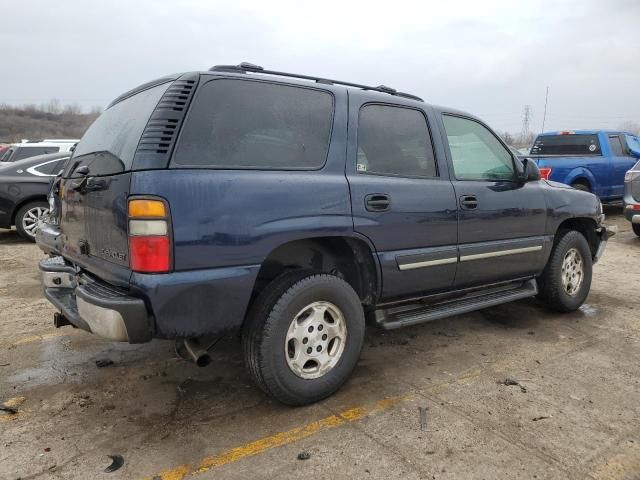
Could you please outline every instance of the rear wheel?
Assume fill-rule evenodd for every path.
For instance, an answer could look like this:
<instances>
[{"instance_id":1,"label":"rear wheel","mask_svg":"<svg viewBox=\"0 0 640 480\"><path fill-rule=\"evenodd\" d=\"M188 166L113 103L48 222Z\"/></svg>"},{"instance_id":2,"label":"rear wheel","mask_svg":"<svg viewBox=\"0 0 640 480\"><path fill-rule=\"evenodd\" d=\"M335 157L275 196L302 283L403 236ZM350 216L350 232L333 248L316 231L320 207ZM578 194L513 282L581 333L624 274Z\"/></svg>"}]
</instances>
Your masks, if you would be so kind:
<instances>
[{"instance_id":1,"label":"rear wheel","mask_svg":"<svg viewBox=\"0 0 640 480\"><path fill-rule=\"evenodd\" d=\"M35 241L35 237L38 226L38 224L49 211L49 206L47 202L41 201L34 201L26 204L21 207L16 214L15 219L15 224L17 232L23 238L31 241Z\"/></svg>"},{"instance_id":2,"label":"rear wheel","mask_svg":"<svg viewBox=\"0 0 640 480\"><path fill-rule=\"evenodd\" d=\"M576 189L581 191L590 192L591 192L591 189L589 185L585 182L577 181L579 182L573 182L571 186Z\"/></svg>"},{"instance_id":3,"label":"rear wheel","mask_svg":"<svg viewBox=\"0 0 640 480\"><path fill-rule=\"evenodd\" d=\"M632 224L632 228L635 234L640 237L640 224L634 223L636 224Z\"/></svg>"},{"instance_id":4,"label":"rear wheel","mask_svg":"<svg viewBox=\"0 0 640 480\"><path fill-rule=\"evenodd\" d=\"M290 405L303 405L318 401L334 393L348 379L358 360L363 343L365 326L364 314L359 297L349 284L335 276L304 271L284 274L269 284L252 305L243 333L243 349L246 365L256 384L267 394L283 403Z\"/></svg>"},{"instance_id":5,"label":"rear wheel","mask_svg":"<svg viewBox=\"0 0 640 480\"><path fill-rule=\"evenodd\" d=\"M549 308L561 312L569 312L578 309L585 301L590 289L592 274L592 258L589 246L585 238L580 232L572 230L558 233L552 252L545 268L538 280L540 288L539 297Z\"/></svg>"}]
</instances>

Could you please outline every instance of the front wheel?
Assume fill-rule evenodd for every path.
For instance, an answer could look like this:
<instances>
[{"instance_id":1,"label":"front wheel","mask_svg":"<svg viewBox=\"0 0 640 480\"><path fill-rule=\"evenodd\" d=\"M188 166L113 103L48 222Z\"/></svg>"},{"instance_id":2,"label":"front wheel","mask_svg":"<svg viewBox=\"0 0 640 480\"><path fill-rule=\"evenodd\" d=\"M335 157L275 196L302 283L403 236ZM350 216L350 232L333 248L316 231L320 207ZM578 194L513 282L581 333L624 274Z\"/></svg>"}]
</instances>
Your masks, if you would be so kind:
<instances>
[{"instance_id":1,"label":"front wheel","mask_svg":"<svg viewBox=\"0 0 640 480\"><path fill-rule=\"evenodd\" d=\"M243 350L247 368L257 385L267 394L283 403L290 405L302 405L315 402L332 394L348 379L358 360L364 339L365 321L360 299L351 286L339 278L328 274L317 274L302 271L284 274L269 284L257 298L251 308L242 336Z\"/></svg>"},{"instance_id":2,"label":"front wheel","mask_svg":"<svg viewBox=\"0 0 640 480\"><path fill-rule=\"evenodd\" d=\"M540 289L539 297L549 308L561 312L569 312L578 309L584 302L589 292L592 278L592 258L589 246L585 238L580 232L572 230L558 233L552 252L545 268L538 280Z\"/></svg>"},{"instance_id":3,"label":"front wheel","mask_svg":"<svg viewBox=\"0 0 640 480\"><path fill-rule=\"evenodd\" d=\"M41 201L36 201L25 204L21 207L16 214L15 219L15 224L17 232L21 237L32 242L35 241L35 237L39 222L49 213L49 206L47 202Z\"/></svg>"}]
</instances>

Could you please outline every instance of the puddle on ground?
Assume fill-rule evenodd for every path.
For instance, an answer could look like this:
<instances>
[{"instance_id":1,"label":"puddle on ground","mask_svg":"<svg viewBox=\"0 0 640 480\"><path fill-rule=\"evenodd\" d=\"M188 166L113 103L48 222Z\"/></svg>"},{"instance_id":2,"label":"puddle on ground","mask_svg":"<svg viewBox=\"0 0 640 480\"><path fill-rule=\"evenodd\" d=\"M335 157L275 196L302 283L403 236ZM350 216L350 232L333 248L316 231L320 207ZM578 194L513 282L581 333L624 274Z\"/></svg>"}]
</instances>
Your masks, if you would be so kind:
<instances>
[{"instance_id":1,"label":"puddle on ground","mask_svg":"<svg viewBox=\"0 0 640 480\"><path fill-rule=\"evenodd\" d=\"M598 315L598 309L597 309L593 306L589 304L586 303L579 307L579 311L581 311L584 315L589 317Z\"/></svg>"}]
</instances>

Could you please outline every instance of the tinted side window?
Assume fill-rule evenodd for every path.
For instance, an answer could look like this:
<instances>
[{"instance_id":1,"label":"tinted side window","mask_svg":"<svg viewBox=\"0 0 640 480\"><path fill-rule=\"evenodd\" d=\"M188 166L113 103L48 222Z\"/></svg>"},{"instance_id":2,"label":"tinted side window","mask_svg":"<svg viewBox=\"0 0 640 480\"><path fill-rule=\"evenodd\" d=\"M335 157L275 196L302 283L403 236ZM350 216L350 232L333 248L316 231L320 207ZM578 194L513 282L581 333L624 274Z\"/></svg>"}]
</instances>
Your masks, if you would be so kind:
<instances>
[{"instance_id":1,"label":"tinted side window","mask_svg":"<svg viewBox=\"0 0 640 480\"><path fill-rule=\"evenodd\" d=\"M612 156L625 156L626 154L625 150L622 144L621 136L613 135L609 137L609 141L612 151Z\"/></svg>"},{"instance_id":2,"label":"tinted side window","mask_svg":"<svg viewBox=\"0 0 640 480\"><path fill-rule=\"evenodd\" d=\"M511 154L498 140L491 131L478 122L468 119L444 114L443 119L450 149L455 173L457 179L466 180L513 180L515 172Z\"/></svg>"},{"instance_id":3,"label":"tinted side window","mask_svg":"<svg viewBox=\"0 0 640 480\"><path fill-rule=\"evenodd\" d=\"M34 167L36 171L44 175L57 175L64 167L64 165L68 158L66 158L59 160L55 161L51 161L42 165Z\"/></svg>"},{"instance_id":4,"label":"tinted side window","mask_svg":"<svg viewBox=\"0 0 640 480\"><path fill-rule=\"evenodd\" d=\"M200 87L182 131L173 161L176 165L222 168L282 169L287 170L320 168L325 163L329 146L333 112L333 96L327 92L307 88L242 80L221 79L210 81Z\"/></svg>"},{"instance_id":5,"label":"tinted side window","mask_svg":"<svg viewBox=\"0 0 640 480\"><path fill-rule=\"evenodd\" d=\"M412 109L392 106L378 105L365 105L360 111L358 129L358 148L357 171L363 173L371 173L384 175L433 177L437 176L437 170L426 119L420 111Z\"/></svg>"},{"instance_id":6,"label":"tinted side window","mask_svg":"<svg viewBox=\"0 0 640 480\"><path fill-rule=\"evenodd\" d=\"M34 156L53 153L57 153L59 151L59 147L18 147L15 154L12 159L12 161L23 160L21 159L29 158Z\"/></svg>"}]
</instances>

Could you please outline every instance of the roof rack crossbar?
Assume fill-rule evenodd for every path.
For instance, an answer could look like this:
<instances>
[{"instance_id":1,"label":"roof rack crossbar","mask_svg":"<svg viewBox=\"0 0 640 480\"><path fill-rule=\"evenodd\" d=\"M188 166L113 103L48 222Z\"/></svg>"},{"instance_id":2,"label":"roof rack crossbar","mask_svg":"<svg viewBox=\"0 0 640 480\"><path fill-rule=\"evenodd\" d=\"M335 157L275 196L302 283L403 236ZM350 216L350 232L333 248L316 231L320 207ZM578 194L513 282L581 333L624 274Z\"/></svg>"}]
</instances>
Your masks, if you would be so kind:
<instances>
[{"instance_id":1,"label":"roof rack crossbar","mask_svg":"<svg viewBox=\"0 0 640 480\"><path fill-rule=\"evenodd\" d=\"M349 82L312 76L278 71L266 70L263 67L246 62L236 65L217 65L210 68L209 71L237 73L245 73L250 72L301 79L314 81L323 84L333 84L352 87L370 91L376 91L423 102L423 99L417 96L403 92L399 92L392 88L382 85L375 87Z\"/></svg>"}]
</instances>

